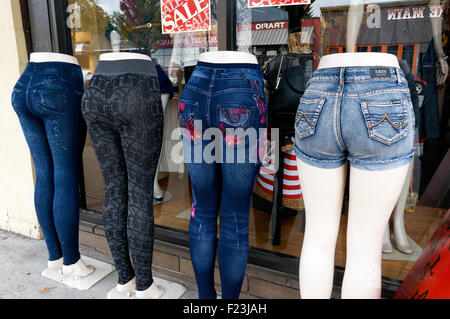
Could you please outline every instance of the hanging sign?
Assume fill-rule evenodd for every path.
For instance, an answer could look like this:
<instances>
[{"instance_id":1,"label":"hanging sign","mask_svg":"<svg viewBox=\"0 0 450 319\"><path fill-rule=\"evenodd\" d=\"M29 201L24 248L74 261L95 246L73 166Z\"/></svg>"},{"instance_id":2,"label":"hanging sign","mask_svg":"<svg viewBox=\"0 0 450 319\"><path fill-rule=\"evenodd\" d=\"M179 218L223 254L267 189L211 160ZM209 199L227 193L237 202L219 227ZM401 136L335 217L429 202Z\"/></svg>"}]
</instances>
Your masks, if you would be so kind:
<instances>
[{"instance_id":1,"label":"hanging sign","mask_svg":"<svg viewBox=\"0 0 450 319\"><path fill-rule=\"evenodd\" d=\"M165 34L185 32L206 31L211 30L210 0L161 0L161 11L162 33Z\"/></svg>"},{"instance_id":2,"label":"hanging sign","mask_svg":"<svg viewBox=\"0 0 450 319\"><path fill-rule=\"evenodd\" d=\"M310 4L312 0L248 0L248 8L265 7L277 6L296 5L303 5Z\"/></svg>"}]
</instances>

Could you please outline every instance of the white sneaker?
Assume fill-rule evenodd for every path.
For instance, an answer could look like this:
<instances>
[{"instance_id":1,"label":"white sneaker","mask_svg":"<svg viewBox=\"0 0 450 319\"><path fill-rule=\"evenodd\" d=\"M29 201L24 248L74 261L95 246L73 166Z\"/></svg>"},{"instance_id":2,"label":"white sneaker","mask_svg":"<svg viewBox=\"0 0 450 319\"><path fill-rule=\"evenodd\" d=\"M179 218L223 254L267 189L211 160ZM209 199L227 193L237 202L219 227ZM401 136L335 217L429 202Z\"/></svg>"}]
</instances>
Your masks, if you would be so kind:
<instances>
[{"instance_id":1,"label":"white sneaker","mask_svg":"<svg viewBox=\"0 0 450 319\"><path fill-rule=\"evenodd\" d=\"M136 288L136 277L135 277L125 284L117 284L116 288L119 293L127 293L128 298L129 297L135 292Z\"/></svg>"},{"instance_id":2,"label":"white sneaker","mask_svg":"<svg viewBox=\"0 0 450 319\"><path fill-rule=\"evenodd\" d=\"M66 275L66 274L70 274L73 273L75 277L75 281L76 280L80 277L85 277L89 275L94 272L95 268L94 266L90 265L86 265L81 258L74 264L70 265L66 266L67 265L62 265L62 273Z\"/></svg>"},{"instance_id":3,"label":"white sneaker","mask_svg":"<svg viewBox=\"0 0 450 319\"><path fill-rule=\"evenodd\" d=\"M62 269L63 261L63 257L59 258L61 259L50 261L49 259L48 264L48 268L54 270L60 270Z\"/></svg>"},{"instance_id":4,"label":"white sneaker","mask_svg":"<svg viewBox=\"0 0 450 319\"><path fill-rule=\"evenodd\" d=\"M165 289L162 287L157 286L155 282L150 286L150 287L143 291L140 291L136 290L136 298L139 299L157 299L161 298L164 293L165 293Z\"/></svg>"}]
</instances>

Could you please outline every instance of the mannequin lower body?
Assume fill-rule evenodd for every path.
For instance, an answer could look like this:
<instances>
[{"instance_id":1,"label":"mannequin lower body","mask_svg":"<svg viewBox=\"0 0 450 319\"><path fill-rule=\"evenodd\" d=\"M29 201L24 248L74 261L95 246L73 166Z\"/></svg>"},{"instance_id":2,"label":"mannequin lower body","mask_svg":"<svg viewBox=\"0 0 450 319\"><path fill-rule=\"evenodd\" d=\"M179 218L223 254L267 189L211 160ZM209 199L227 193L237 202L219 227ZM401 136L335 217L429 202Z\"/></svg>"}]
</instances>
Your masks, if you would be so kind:
<instances>
[{"instance_id":1,"label":"mannequin lower body","mask_svg":"<svg viewBox=\"0 0 450 319\"><path fill-rule=\"evenodd\" d=\"M164 195L163 192L160 187L158 179L158 175L160 168L161 160L163 152L163 146L162 146L157 168L154 181L154 195L153 195L156 200L162 200ZM170 94L163 94L161 95L163 115L165 118L165 111L169 102Z\"/></svg>"},{"instance_id":2,"label":"mannequin lower body","mask_svg":"<svg viewBox=\"0 0 450 319\"><path fill-rule=\"evenodd\" d=\"M199 62L184 90L180 98L178 113L182 136L184 152L192 185L193 200L189 231L190 251L200 299L212 299L217 297L214 285L215 256L217 251L223 299L238 298L241 290L246 268L248 253L248 230L250 203L256 177L261 164L257 156L259 133L254 136L257 140L247 141L245 136L230 133L229 129L254 129L258 132L267 126L266 107L263 76L258 64L220 64ZM217 218L220 209L220 236L217 244ZM205 138L208 133L212 134L209 141ZM240 162L240 154L245 154L245 158ZM253 154L254 161L250 160L249 154ZM212 142L214 149L210 148Z\"/></svg>"},{"instance_id":3,"label":"mannequin lower body","mask_svg":"<svg viewBox=\"0 0 450 319\"><path fill-rule=\"evenodd\" d=\"M347 253L346 266L341 295L342 298L379 298L381 291L381 259L383 235L390 216L400 193L402 185L408 169L408 164L400 167L383 171L371 171L350 167L350 187L347 232ZM305 235L300 260L300 289L302 298L330 298L333 289L334 257L336 242L339 229L342 203L345 188L347 164L335 169L325 169L312 166L298 160L298 166L305 205L306 219Z\"/></svg>"},{"instance_id":4,"label":"mannequin lower body","mask_svg":"<svg viewBox=\"0 0 450 319\"><path fill-rule=\"evenodd\" d=\"M86 267L80 258L78 237L79 227L79 207L78 186L82 151L86 134L86 128L82 119L80 105L84 88L82 75L80 67L76 64L61 62L42 62L38 63L30 62L14 88L12 95L12 104L18 116L31 153L36 171L36 182L34 198L36 211L39 223L43 232L49 255L48 267L61 270L62 266L79 268L78 275L88 275L93 271L93 267Z\"/></svg>"},{"instance_id":5,"label":"mannequin lower body","mask_svg":"<svg viewBox=\"0 0 450 319\"><path fill-rule=\"evenodd\" d=\"M118 288L133 289L135 280L136 293L156 290L149 298L158 298L162 293L154 283L152 275L152 262L154 235L153 204L153 185L162 142L163 126L163 117L159 87L153 64L149 61L133 60L107 62L100 61L95 73L87 88L82 101L82 110L102 173L105 186L105 196L103 214L106 235L118 273ZM117 70L131 70L124 73Z\"/></svg>"},{"instance_id":6,"label":"mannequin lower body","mask_svg":"<svg viewBox=\"0 0 450 319\"><path fill-rule=\"evenodd\" d=\"M413 153L414 131L414 115L406 80L399 69L386 67L345 67L320 69L314 73L309 85L300 102L296 120L296 151L300 181L302 188L306 214L306 225L299 269L301 298L330 298L333 285L334 255L339 227L346 177L346 160L350 161L350 186L347 234L347 250L346 267L342 289L342 298L379 298L381 291L381 258L383 238L387 223L401 191Z\"/></svg>"},{"instance_id":7,"label":"mannequin lower body","mask_svg":"<svg viewBox=\"0 0 450 319\"><path fill-rule=\"evenodd\" d=\"M394 243L397 249L405 253L409 254L413 252L413 250L409 242L408 237L405 230L404 219L405 210L406 202L410 187L411 179L413 171L414 165L414 161L412 160L409 165L408 172L406 177L398 200L396 204L392 215L393 233ZM390 253L393 251L391 242L390 233L390 228L388 223L385 234L383 242L383 253Z\"/></svg>"}]
</instances>

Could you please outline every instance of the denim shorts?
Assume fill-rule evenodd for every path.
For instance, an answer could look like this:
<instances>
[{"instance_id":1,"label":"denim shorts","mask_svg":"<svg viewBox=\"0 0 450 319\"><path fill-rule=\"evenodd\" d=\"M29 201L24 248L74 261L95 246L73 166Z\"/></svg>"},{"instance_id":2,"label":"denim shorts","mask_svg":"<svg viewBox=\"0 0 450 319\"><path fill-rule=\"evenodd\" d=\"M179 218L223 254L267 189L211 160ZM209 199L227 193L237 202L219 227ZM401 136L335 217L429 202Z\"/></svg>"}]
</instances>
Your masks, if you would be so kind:
<instances>
[{"instance_id":1,"label":"denim shorts","mask_svg":"<svg viewBox=\"0 0 450 319\"><path fill-rule=\"evenodd\" d=\"M326 68L315 71L308 83L307 88L299 103L295 123L295 149L297 157L304 162L313 166L321 168L336 168L342 166L348 158L351 166L366 170L382 170L394 168L404 165L410 161L414 153L414 113L407 81L401 69L392 67L371 66L369 67L348 67Z\"/></svg>"}]
</instances>

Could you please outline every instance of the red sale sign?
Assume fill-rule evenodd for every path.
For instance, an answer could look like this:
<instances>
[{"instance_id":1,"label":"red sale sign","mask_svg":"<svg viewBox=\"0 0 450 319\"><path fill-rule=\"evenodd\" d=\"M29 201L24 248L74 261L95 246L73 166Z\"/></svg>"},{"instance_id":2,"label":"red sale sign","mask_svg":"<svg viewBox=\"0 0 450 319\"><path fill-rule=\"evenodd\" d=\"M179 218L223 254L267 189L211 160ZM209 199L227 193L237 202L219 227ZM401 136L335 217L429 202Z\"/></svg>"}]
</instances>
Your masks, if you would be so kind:
<instances>
[{"instance_id":1,"label":"red sale sign","mask_svg":"<svg viewBox=\"0 0 450 319\"><path fill-rule=\"evenodd\" d=\"M185 32L204 31L208 31L211 29L210 0L161 0L161 11L162 33L164 34Z\"/></svg>"},{"instance_id":2,"label":"red sale sign","mask_svg":"<svg viewBox=\"0 0 450 319\"><path fill-rule=\"evenodd\" d=\"M303 5L310 4L312 0L248 0L248 8L259 7L282 6L291 5Z\"/></svg>"}]
</instances>

